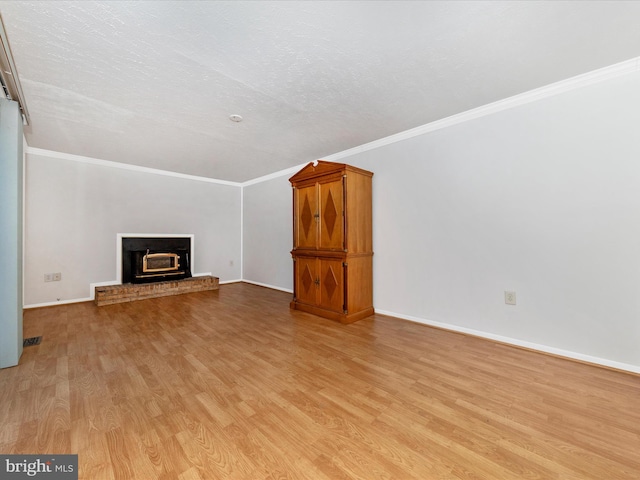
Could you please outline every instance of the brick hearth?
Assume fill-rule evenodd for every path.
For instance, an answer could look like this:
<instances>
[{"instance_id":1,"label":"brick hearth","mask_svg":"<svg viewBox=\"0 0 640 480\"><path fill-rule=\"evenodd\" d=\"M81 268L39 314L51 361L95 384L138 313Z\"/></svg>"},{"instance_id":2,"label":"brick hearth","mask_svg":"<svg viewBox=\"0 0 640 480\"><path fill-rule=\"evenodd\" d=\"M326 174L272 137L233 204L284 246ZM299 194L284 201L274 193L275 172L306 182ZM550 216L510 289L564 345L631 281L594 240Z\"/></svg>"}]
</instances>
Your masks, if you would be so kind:
<instances>
[{"instance_id":1,"label":"brick hearth","mask_svg":"<svg viewBox=\"0 0 640 480\"><path fill-rule=\"evenodd\" d=\"M201 276L178 280L144 284L130 284L95 287L95 302L97 306L101 306L158 297L210 290L217 290L219 287L219 281L218 277L208 276Z\"/></svg>"}]
</instances>

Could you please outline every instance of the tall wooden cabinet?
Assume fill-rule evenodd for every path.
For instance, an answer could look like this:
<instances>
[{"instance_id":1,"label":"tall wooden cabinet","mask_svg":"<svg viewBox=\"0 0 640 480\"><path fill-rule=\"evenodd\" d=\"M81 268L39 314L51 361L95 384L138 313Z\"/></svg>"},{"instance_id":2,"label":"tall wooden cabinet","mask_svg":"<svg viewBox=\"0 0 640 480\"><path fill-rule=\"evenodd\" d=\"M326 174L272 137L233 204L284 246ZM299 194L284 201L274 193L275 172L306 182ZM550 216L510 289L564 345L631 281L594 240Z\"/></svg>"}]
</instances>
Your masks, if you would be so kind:
<instances>
[{"instance_id":1,"label":"tall wooden cabinet","mask_svg":"<svg viewBox=\"0 0 640 480\"><path fill-rule=\"evenodd\" d=\"M290 179L293 189L293 233L294 295L291 308L301 310L346 323L353 322L373 314L372 259L372 179L373 173L344 164L320 161L307 165Z\"/></svg>"}]
</instances>

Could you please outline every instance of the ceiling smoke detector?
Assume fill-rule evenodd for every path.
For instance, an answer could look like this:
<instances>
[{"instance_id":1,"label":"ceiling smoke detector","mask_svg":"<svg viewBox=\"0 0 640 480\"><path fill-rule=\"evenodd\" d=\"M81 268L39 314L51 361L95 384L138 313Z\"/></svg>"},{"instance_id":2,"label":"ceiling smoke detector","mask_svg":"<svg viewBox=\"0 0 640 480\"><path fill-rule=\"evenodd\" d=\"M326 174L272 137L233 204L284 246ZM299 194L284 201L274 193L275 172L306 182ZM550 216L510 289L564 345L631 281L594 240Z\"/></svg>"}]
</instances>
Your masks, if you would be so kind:
<instances>
[{"instance_id":1,"label":"ceiling smoke detector","mask_svg":"<svg viewBox=\"0 0 640 480\"><path fill-rule=\"evenodd\" d=\"M238 123L243 121L243 117L239 115L235 114L231 115L230 115L229 119L234 122Z\"/></svg>"}]
</instances>

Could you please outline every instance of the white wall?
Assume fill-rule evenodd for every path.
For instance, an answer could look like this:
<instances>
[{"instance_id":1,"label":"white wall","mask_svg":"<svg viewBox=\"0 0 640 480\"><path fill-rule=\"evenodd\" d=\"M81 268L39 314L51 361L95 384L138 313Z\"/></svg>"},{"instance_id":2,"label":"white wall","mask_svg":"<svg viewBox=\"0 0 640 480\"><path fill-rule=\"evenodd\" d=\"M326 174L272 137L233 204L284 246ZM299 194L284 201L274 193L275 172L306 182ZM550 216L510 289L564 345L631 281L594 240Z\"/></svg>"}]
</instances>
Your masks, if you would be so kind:
<instances>
[{"instance_id":1,"label":"white wall","mask_svg":"<svg viewBox=\"0 0 640 480\"><path fill-rule=\"evenodd\" d=\"M640 74L636 71L418 136L345 156L339 160L374 172L374 305L377 311L630 370L640 371L640 134ZM272 179L263 191L272 210L291 211L291 196L274 189L288 190L286 182ZM276 238L271 234L272 241L263 243L262 256L277 258L281 266L267 265L272 272L291 265L284 255L290 248L290 238ZM504 305L504 290L517 291L517 306ZM278 278L277 285L289 289L291 280ZM255 279L267 274L245 266ZM252 205L245 205L245 219L252 216Z\"/></svg>"},{"instance_id":2,"label":"white wall","mask_svg":"<svg viewBox=\"0 0 640 480\"><path fill-rule=\"evenodd\" d=\"M17 365L23 349L22 277L23 207L23 140L22 117L17 102L0 97L0 369Z\"/></svg>"},{"instance_id":3,"label":"white wall","mask_svg":"<svg viewBox=\"0 0 640 480\"><path fill-rule=\"evenodd\" d=\"M640 135L636 134L640 119L640 73L635 71L505 110L374 148L345 152L332 158L374 171L374 304L376 311L640 372L640 225L637 220L640 209ZM115 280L115 237L117 233L195 233L197 272L211 272L223 281L241 279L286 290L291 290L291 172L239 187L175 178L29 154L27 160L25 299L26 305L87 298L90 283ZM504 305L503 290L516 290L518 305ZM63 282L43 283L44 273L62 271ZM241 246L245 264L240 270Z\"/></svg>"},{"instance_id":4,"label":"white wall","mask_svg":"<svg viewBox=\"0 0 640 480\"><path fill-rule=\"evenodd\" d=\"M292 220L292 189L288 179L292 175L285 175L255 184L244 186L243 194L243 280L292 292L293 284L292 259L290 253L293 245Z\"/></svg>"},{"instance_id":5,"label":"white wall","mask_svg":"<svg viewBox=\"0 0 640 480\"><path fill-rule=\"evenodd\" d=\"M193 274L210 272L222 282L241 279L241 187L219 184L104 166L52 156L28 153L26 163L25 287L24 301L27 306L86 299L90 296L90 284L116 281L116 237L118 233L195 234L195 250L193 258ZM62 281L44 283L44 273L62 272Z\"/></svg>"}]
</instances>

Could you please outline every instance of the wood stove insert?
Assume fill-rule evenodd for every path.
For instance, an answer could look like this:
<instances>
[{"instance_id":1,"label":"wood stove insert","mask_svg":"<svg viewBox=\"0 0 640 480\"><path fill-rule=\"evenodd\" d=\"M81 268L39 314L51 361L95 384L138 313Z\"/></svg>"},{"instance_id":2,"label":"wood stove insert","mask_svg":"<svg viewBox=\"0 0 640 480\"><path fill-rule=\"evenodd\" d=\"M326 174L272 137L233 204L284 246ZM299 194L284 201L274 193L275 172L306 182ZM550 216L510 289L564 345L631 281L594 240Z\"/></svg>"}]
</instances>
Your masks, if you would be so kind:
<instances>
[{"instance_id":1,"label":"wood stove insert","mask_svg":"<svg viewBox=\"0 0 640 480\"><path fill-rule=\"evenodd\" d=\"M182 237L152 238L148 237L122 237L122 283L148 283L182 279L191 277L190 260L190 237Z\"/></svg>"}]
</instances>

